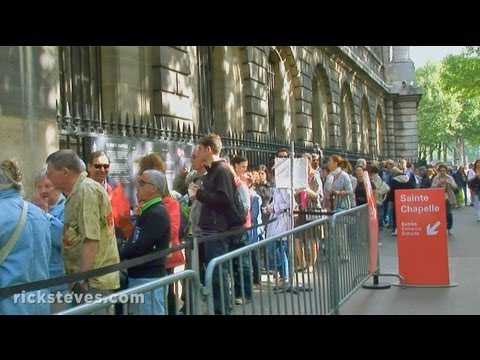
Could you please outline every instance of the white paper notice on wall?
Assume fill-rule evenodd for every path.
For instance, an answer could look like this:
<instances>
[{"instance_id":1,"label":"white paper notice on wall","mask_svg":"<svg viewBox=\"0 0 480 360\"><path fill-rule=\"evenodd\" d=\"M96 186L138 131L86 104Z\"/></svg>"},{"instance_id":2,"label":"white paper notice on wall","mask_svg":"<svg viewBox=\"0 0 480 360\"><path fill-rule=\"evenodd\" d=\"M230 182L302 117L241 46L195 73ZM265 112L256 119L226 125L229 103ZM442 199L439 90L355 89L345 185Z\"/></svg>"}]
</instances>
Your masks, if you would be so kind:
<instances>
[{"instance_id":1,"label":"white paper notice on wall","mask_svg":"<svg viewBox=\"0 0 480 360\"><path fill-rule=\"evenodd\" d=\"M275 169L275 184L277 188L284 188L291 189L290 171L291 167L290 164L291 158L276 158L274 167ZM294 158L293 161L293 188L296 189L302 188L306 188L308 184L307 175L307 158Z\"/></svg>"}]
</instances>

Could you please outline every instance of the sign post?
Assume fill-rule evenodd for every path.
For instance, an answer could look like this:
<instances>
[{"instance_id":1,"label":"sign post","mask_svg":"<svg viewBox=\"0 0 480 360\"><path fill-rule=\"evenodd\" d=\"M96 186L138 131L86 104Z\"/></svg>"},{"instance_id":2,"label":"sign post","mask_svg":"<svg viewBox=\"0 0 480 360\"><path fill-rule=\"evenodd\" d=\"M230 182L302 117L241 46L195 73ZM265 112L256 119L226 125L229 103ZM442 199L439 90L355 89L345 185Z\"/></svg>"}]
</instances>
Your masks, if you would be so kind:
<instances>
[{"instance_id":1,"label":"sign post","mask_svg":"<svg viewBox=\"0 0 480 360\"><path fill-rule=\"evenodd\" d=\"M445 193L444 189L411 189L395 191L395 205L396 217L399 273L405 280L406 286L450 286L448 256Z\"/></svg>"}]
</instances>

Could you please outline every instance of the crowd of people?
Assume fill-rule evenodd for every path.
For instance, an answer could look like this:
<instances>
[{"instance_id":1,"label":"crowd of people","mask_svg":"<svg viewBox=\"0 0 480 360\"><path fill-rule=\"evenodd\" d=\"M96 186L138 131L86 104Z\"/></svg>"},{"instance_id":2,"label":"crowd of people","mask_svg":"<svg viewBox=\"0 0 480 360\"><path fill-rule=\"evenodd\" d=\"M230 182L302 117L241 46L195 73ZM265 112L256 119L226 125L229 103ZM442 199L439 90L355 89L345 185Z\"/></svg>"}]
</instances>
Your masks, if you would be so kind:
<instances>
[{"instance_id":1,"label":"crowd of people","mask_svg":"<svg viewBox=\"0 0 480 360\"><path fill-rule=\"evenodd\" d=\"M298 189L280 188L275 185L275 164L249 164L248 158L237 155L231 158L222 153L222 139L214 133L200 138L191 155L191 169L181 168L170 190L165 175L165 164L159 153L145 154L140 161L140 172L135 180L138 204L130 204L120 182L109 176L110 160L105 151L95 151L87 160L87 165L73 150L60 150L49 155L35 179L35 191L30 201L24 201L22 190L22 172L15 161L8 159L1 162L0 170L0 285L5 287L88 271L166 249L179 244L189 236L213 238L200 244L199 254L202 279L207 265L212 259L249 244L283 234L292 227L308 221L307 216L297 216L293 225L290 212L297 210L338 212L367 203L366 172L374 194L378 212L378 226L380 230L388 226L396 236L395 211L395 190L436 187L445 189L445 200L447 208L447 228L450 235L453 225L452 210L470 201L480 223L480 159L469 165L468 173L462 166L449 168L444 164L417 168L402 158L398 163L392 160L368 162L360 158L355 165L337 154L323 160L321 154L302 154L307 164L306 186ZM227 315L231 310L231 295L238 306L250 302L254 290L261 286L261 269L273 270L276 286L285 286L289 283L291 259L286 238L279 238L263 253L240 257L234 261L232 275L225 266L214 273L213 282L214 312ZM42 290L48 292L108 295L118 290L138 286L173 273L175 268L190 262L181 250L172 254L127 269L89 278L69 285L65 284ZM130 310L136 314L172 314L182 295L172 287L161 288L146 293L144 303ZM295 239L294 253L296 270L315 265L320 239L311 238L306 240ZM16 303L11 296L0 300L0 314L47 314L54 310L49 304ZM283 148L276 151L277 164L290 156L288 149ZM168 300L168 308L164 302L165 296ZM341 261L349 261L347 255Z\"/></svg>"}]
</instances>

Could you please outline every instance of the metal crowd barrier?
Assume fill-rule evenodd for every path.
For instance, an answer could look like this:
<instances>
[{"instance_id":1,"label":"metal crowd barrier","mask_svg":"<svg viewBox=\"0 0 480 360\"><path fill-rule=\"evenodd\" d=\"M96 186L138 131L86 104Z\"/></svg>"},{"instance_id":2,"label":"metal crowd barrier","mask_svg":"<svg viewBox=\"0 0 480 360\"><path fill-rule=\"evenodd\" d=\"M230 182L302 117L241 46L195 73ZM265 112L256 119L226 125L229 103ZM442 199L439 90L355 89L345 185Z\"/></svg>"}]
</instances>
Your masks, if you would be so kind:
<instances>
[{"instance_id":1,"label":"metal crowd barrier","mask_svg":"<svg viewBox=\"0 0 480 360\"><path fill-rule=\"evenodd\" d=\"M340 212L333 215L329 221L330 234L331 234L330 244L332 248L332 253L339 255L332 258L333 268L332 278L336 280L332 282L335 313L338 314L340 308L356 290L362 286L373 274L369 272L370 252L370 241L369 212L367 204L349 210Z\"/></svg>"},{"instance_id":2,"label":"metal crowd barrier","mask_svg":"<svg viewBox=\"0 0 480 360\"><path fill-rule=\"evenodd\" d=\"M145 284L117 292L104 297L97 301L76 306L70 309L58 312L54 315L93 315L104 314L113 315L115 304L121 304L122 311L123 315L137 315L137 305L141 305L143 296L149 292L153 297L153 291L163 286L165 315L169 315L168 296L168 286L175 286L179 281L183 281L183 291L185 292L184 303L185 315L197 315L201 313L200 284L198 274L191 270L186 270L153 281ZM179 314L179 304L175 303L175 314ZM154 309L152 303L152 314Z\"/></svg>"},{"instance_id":3,"label":"metal crowd barrier","mask_svg":"<svg viewBox=\"0 0 480 360\"><path fill-rule=\"evenodd\" d=\"M205 270L204 287L200 285L199 271L186 270L149 283L109 295L96 302L82 305L57 313L58 315L91 314L110 308L122 298L150 292L160 287L164 287L164 301L166 314L168 311L167 286L173 286L182 280L186 296L182 314L210 314L277 315L338 314L341 306L352 294L374 274L369 272L370 246L369 214L367 204L328 217L320 214L318 219L296 227L284 233L238 249L212 259ZM123 314L135 314L134 307L127 303L122 305ZM222 239L227 243L232 237L218 236L209 236L201 241ZM192 255L194 259L199 247L194 245ZM175 314L179 314L178 307L178 297L175 306Z\"/></svg>"},{"instance_id":4,"label":"metal crowd barrier","mask_svg":"<svg viewBox=\"0 0 480 360\"><path fill-rule=\"evenodd\" d=\"M368 270L370 252L369 247L370 240L367 204L350 210L304 224L282 234L236 250L211 260L207 267L203 292L206 297L208 314L266 314L286 315L305 314L338 314L340 306L372 275ZM259 284L255 286L252 279L254 271L262 274ZM287 255L288 261L281 261L283 250ZM253 257L257 259L256 268L251 265Z\"/></svg>"},{"instance_id":5,"label":"metal crowd barrier","mask_svg":"<svg viewBox=\"0 0 480 360\"><path fill-rule=\"evenodd\" d=\"M334 309L331 296L330 275L332 270L325 251L317 249L328 248L328 241L325 242L328 218L323 218L295 228L284 233L241 248L211 260L207 267L203 292L207 299L208 314L325 314L332 313ZM293 254L295 240L304 245L305 252L310 254L306 259L297 259ZM253 286L253 270L262 275L258 286ZM253 257L257 257L256 270L251 266ZM317 260L311 259L315 254L319 254ZM286 262L283 254L288 254Z\"/></svg>"}]
</instances>

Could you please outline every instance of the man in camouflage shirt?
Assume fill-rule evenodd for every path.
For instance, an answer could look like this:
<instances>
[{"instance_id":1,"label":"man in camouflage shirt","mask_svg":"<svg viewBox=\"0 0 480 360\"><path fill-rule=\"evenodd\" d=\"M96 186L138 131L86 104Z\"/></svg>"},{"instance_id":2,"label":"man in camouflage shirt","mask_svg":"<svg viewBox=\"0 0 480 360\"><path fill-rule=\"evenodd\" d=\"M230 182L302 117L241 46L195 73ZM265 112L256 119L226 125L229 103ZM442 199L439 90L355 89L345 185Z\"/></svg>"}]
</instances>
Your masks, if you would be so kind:
<instances>
[{"instance_id":1,"label":"man in camouflage shirt","mask_svg":"<svg viewBox=\"0 0 480 360\"><path fill-rule=\"evenodd\" d=\"M115 235L114 223L108 196L104 188L97 182L87 177L84 163L73 150L60 150L47 157L47 175L56 188L62 190L66 196L64 230L62 253L67 275L99 268L118 263L119 257ZM104 275L91 278L86 281L81 281L73 289L78 292L106 294L119 288L119 273L117 271Z\"/></svg>"}]
</instances>

